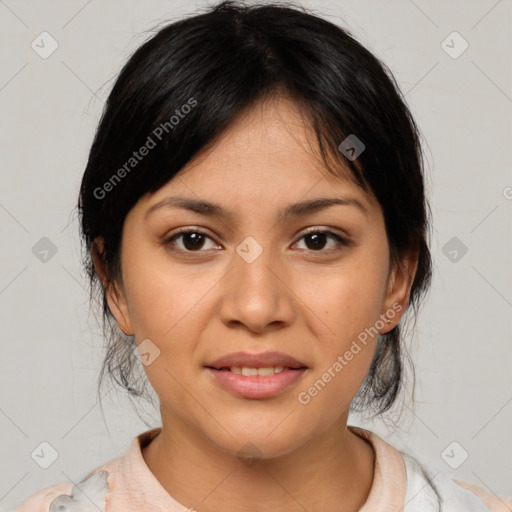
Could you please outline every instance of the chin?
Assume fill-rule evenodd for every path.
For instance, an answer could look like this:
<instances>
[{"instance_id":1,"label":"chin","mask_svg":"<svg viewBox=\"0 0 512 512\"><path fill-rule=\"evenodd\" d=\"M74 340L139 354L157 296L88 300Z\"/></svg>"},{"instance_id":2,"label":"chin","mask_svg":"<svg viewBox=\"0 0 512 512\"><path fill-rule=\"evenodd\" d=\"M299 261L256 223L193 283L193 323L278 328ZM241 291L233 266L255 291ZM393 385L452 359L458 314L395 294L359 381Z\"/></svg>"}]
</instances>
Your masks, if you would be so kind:
<instances>
[{"instance_id":1,"label":"chin","mask_svg":"<svg viewBox=\"0 0 512 512\"><path fill-rule=\"evenodd\" d=\"M225 452L242 459L246 458L253 459L271 459L291 453L305 443L308 439L304 426L296 425L283 427L277 426L282 418L275 422L273 427L269 428L266 422L262 425L256 421L240 422L224 425L231 436L223 430L215 432L216 435L205 436L214 444Z\"/></svg>"}]
</instances>

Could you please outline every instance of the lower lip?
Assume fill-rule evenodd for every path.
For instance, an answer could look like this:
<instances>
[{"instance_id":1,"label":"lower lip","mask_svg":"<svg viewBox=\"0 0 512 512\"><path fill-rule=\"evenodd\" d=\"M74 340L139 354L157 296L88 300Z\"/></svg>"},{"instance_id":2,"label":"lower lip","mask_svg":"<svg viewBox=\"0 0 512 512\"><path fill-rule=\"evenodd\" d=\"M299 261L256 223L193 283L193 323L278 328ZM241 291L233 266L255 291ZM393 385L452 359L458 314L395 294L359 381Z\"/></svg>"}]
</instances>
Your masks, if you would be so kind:
<instances>
[{"instance_id":1,"label":"lower lip","mask_svg":"<svg viewBox=\"0 0 512 512\"><path fill-rule=\"evenodd\" d=\"M279 394L291 386L297 383L307 368L283 370L282 372L267 376L246 376L233 373L230 371L207 368L207 369L221 386L236 395L244 398L255 399L260 399L271 398Z\"/></svg>"}]
</instances>

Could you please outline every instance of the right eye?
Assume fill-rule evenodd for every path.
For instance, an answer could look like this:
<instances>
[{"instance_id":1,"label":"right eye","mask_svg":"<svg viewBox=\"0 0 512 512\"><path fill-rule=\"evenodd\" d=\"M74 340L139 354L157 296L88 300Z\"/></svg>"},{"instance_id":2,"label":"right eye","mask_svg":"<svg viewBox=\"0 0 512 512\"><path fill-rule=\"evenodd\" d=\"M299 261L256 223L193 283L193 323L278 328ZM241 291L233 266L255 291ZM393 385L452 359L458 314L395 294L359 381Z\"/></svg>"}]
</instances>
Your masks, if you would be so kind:
<instances>
[{"instance_id":1,"label":"right eye","mask_svg":"<svg viewBox=\"0 0 512 512\"><path fill-rule=\"evenodd\" d=\"M206 252L200 248L202 248L208 239L213 242L213 239L206 233L197 229L192 229L188 228L188 229L181 230L171 235L164 240L164 245L171 246L171 250L176 250L184 252ZM180 243L176 242L181 239Z\"/></svg>"}]
</instances>

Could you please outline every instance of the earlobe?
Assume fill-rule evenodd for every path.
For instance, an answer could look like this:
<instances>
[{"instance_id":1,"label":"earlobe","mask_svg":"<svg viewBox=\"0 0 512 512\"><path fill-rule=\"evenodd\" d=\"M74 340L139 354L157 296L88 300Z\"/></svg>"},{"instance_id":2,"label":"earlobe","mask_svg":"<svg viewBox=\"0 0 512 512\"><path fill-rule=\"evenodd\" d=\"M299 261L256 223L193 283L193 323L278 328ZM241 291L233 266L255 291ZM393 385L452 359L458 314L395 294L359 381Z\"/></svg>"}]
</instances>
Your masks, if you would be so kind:
<instances>
[{"instance_id":1,"label":"earlobe","mask_svg":"<svg viewBox=\"0 0 512 512\"><path fill-rule=\"evenodd\" d=\"M106 299L110 310L122 332L129 336L134 335L126 300L122 290L119 290L117 284L109 278L103 256L103 242L100 237L94 241L91 248L91 253L95 268L103 287L106 292Z\"/></svg>"}]
</instances>

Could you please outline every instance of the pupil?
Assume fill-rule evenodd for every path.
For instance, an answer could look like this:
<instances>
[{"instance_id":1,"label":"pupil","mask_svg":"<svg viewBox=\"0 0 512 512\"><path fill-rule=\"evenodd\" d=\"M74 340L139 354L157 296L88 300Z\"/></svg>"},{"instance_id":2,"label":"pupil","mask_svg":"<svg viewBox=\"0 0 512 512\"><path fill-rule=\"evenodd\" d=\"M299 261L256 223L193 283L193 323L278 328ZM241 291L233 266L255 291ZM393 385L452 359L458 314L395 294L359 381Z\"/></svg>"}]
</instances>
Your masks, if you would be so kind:
<instances>
[{"instance_id":1,"label":"pupil","mask_svg":"<svg viewBox=\"0 0 512 512\"><path fill-rule=\"evenodd\" d=\"M183 242L185 247L190 250L196 249L201 247L204 241L204 240L201 234L197 233L186 233L184 236Z\"/></svg>"},{"instance_id":2,"label":"pupil","mask_svg":"<svg viewBox=\"0 0 512 512\"><path fill-rule=\"evenodd\" d=\"M306 238L306 243L310 249L320 249L324 246L325 242L326 234L324 233L317 233L309 235ZM307 240L313 241L313 243L308 245ZM309 246L312 245L312 247Z\"/></svg>"}]
</instances>

